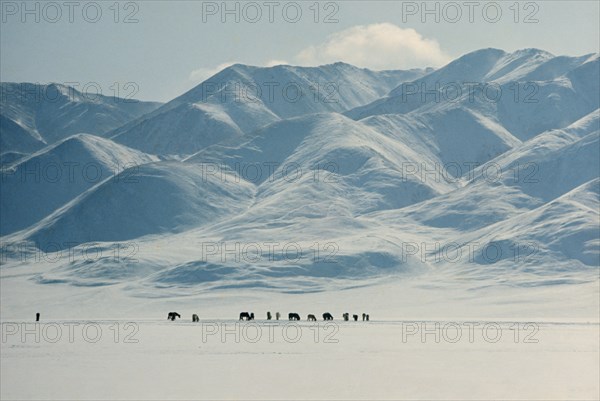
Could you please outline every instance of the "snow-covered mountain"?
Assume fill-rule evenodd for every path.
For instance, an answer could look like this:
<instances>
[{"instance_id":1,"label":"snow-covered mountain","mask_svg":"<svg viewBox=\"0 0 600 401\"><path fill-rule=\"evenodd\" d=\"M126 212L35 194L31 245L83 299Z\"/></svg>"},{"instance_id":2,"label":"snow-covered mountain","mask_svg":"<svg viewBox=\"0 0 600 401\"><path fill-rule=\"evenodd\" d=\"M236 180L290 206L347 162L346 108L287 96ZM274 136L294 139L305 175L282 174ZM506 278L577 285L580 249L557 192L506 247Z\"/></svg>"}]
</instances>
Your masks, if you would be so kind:
<instances>
[{"instance_id":1,"label":"snow-covered mountain","mask_svg":"<svg viewBox=\"0 0 600 401\"><path fill-rule=\"evenodd\" d=\"M402 82L420 77L430 70L388 71L376 72L342 63L337 63L316 68L298 67L283 65L265 68L237 64L225 69L189 91L164 105L153 112L115 130L109 134L115 141L152 154L192 154L208 146L230 138L238 137L278 120L317 112L342 112L370 102L384 95Z\"/></svg>"},{"instance_id":2,"label":"snow-covered mountain","mask_svg":"<svg viewBox=\"0 0 600 401\"><path fill-rule=\"evenodd\" d=\"M151 111L158 107L159 103L141 101L101 95L94 93L83 93L72 87L60 84L43 85L30 83L10 83L2 82L0 86L0 151L4 165L14 160L8 154L29 154L77 133L87 133L101 136L107 132L120 126L131 120Z\"/></svg>"},{"instance_id":3,"label":"snow-covered mountain","mask_svg":"<svg viewBox=\"0 0 600 401\"><path fill-rule=\"evenodd\" d=\"M387 114L420 115L466 109L482 115L499 124L520 140L527 140L547 130L565 127L598 108L600 104L597 94L599 90L599 56L595 54L578 57L555 57L541 50L531 49L509 53L495 49L485 49L468 54L433 72L411 82L406 82L391 91L389 95L364 106L360 106L345 113L352 118L361 119L375 115Z\"/></svg>"},{"instance_id":4,"label":"snow-covered mountain","mask_svg":"<svg viewBox=\"0 0 600 401\"><path fill-rule=\"evenodd\" d=\"M107 254L116 247L135 245L135 258L100 257L89 260L61 260L29 274L34 283L111 287L136 297L168 297L257 288L296 293L405 282L436 288L448 281L471 289L492 286L526 287L596 282L600 255L598 192L600 169L599 55L566 57L531 48L511 53L495 49L483 49L463 56L437 70L373 72L341 63L313 68L231 66L185 94L99 137L88 135L71 136L13 164L2 176L2 242L9 245L3 252L7 271L15 272L26 265L10 245L25 244L26 253L58 243L76 254L91 246ZM109 174L96 182L70 179L31 181L29 172L67 162L98 165ZM487 98L480 93L471 98L467 90L474 83L490 88ZM452 260L448 249L470 249L470 255ZM286 85L303 93L293 101L281 91ZM492 90L501 91L502 96L491 101ZM29 134L22 142L43 140ZM451 90L463 92L453 97Z\"/></svg>"},{"instance_id":5,"label":"snow-covered mountain","mask_svg":"<svg viewBox=\"0 0 600 401\"><path fill-rule=\"evenodd\" d=\"M347 200L352 214L359 214L374 210L397 208L421 201L453 189L455 185L448 182L429 183L403 173L407 164L426 163L430 169L440 162L434 155L426 155L413 149L409 145L336 113L319 113L280 121L247 135L245 139L232 146L231 141L210 147L186 159L186 162L211 162L225 166L258 184L259 194L263 193L270 195L279 190L290 191L305 175L311 179L304 182L323 181L334 183L348 191ZM254 175L254 166L260 167L261 175ZM332 203L341 196L337 194L330 194Z\"/></svg>"},{"instance_id":6,"label":"snow-covered mountain","mask_svg":"<svg viewBox=\"0 0 600 401\"><path fill-rule=\"evenodd\" d=\"M230 216L246 209L253 201L254 187L248 183L222 181L206 173L202 167L174 162L162 162L133 167L120 173L85 192L70 203L40 222L27 236L44 248L49 243L70 243L79 244L98 241L118 241L134 239L145 235L175 232L202 226L223 216Z\"/></svg>"},{"instance_id":7,"label":"snow-covered mountain","mask_svg":"<svg viewBox=\"0 0 600 401\"><path fill-rule=\"evenodd\" d=\"M150 156L100 137L87 134L79 134L67 138L35 153L2 170L0 178L2 187L0 194L0 214L2 221L0 232L3 235L25 228L37 222L88 189L128 169L135 171L139 166L159 160L154 156Z\"/></svg>"}]
</instances>

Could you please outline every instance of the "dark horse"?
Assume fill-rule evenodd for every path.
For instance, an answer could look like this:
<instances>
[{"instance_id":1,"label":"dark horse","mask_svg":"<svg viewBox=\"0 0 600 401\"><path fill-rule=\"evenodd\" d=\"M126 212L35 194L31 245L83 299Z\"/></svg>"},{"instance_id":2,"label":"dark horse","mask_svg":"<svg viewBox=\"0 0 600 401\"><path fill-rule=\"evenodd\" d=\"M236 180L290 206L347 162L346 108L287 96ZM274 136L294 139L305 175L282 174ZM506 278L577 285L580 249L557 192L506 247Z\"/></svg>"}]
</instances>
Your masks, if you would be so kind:
<instances>
[{"instance_id":1,"label":"dark horse","mask_svg":"<svg viewBox=\"0 0 600 401\"><path fill-rule=\"evenodd\" d=\"M327 312L322 315L324 320L333 320L333 316L332 314Z\"/></svg>"},{"instance_id":2,"label":"dark horse","mask_svg":"<svg viewBox=\"0 0 600 401\"><path fill-rule=\"evenodd\" d=\"M290 321L293 320L300 320L300 315L296 313L290 313L289 312L288 317Z\"/></svg>"},{"instance_id":3,"label":"dark horse","mask_svg":"<svg viewBox=\"0 0 600 401\"><path fill-rule=\"evenodd\" d=\"M254 320L254 313L245 312L241 312L240 315L239 320Z\"/></svg>"},{"instance_id":4,"label":"dark horse","mask_svg":"<svg viewBox=\"0 0 600 401\"><path fill-rule=\"evenodd\" d=\"M169 312L168 315L168 320L174 321L177 318L181 318L181 315L176 312Z\"/></svg>"}]
</instances>

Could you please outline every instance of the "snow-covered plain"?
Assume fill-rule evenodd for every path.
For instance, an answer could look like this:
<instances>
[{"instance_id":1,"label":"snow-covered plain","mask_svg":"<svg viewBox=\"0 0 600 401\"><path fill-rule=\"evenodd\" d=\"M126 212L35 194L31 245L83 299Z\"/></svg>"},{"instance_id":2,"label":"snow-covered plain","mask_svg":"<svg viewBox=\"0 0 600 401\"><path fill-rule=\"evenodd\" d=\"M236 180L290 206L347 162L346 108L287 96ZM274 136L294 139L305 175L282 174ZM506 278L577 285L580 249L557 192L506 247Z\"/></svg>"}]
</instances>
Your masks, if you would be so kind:
<instances>
[{"instance_id":1,"label":"snow-covered plain","mask_svg":"<svg viewBox=\"0 0 600 401\"><path fill-rule=\"evenodd\" d=\"M67 134L41 118L36 119L28 102L2 103L2 131L0 312L2 323L2 399L593 399L598 398L600 299L600 114L598 54L566 58L532 48L510 53L495 49L483 49L464 56L439 69L375 72L340 63L315 68L231 66L165 105L143 104L131 111L103 102L91 105L77 98L62 107L117 113L97 123L102 130L89 133L89 120L72 122L87 133ZM202 331L214 322L231 324L241 311L254 311L260 325L267 311L300 312L303 339L295 344L276 337L273 342L202 341ZM501 324L502 341L402 341L403 332L413 321L434 324L475 322ZM41 331L72 323L100 323L104 336L97 344L83 340L33 343L13 331L38 313L42 313ZM339 343L314 341L305 315L333 312L338 329ZM295 83L305 95L295 102L280 95L247 96L270 82ZM526 331L532 321L539 329L537 343L514 342L514 322ZM468 92L473 81L502 91L503 96L493 100ZM113 340L111 327L125 331L137 326L138 344ZM371 314L371 322L341 322L343 312ZM328 102L330 93L313 91L337 83L336 102ZM184 319L173 323L165 320L168 311L179 311ZM201 323L191 324L192 313L200 314Z\"/></svg>"},{"instance_id":2,"label":"snow-covered plain","mask_svg":"<svg viewBox=\"0 0 600 401\"><path fill-rule=\"evenodd\" d=\"M39 326L39 342L36 342L34 324L28 322L31 333L22 340L21 334L6 334L1 361L2 399L45 400L69 399L86 400L121 399L174 400L191 399L222 400L350 399L354 400L447 399L475 400L494 399L560 400L569 399L596 399L599 393L598 326L584 323L459 321L389 321L314 323L265 322L239 323L234 320L204 320L199 323L138 320L134 323L126 321L56 321ZM27 328L21 322L4 322L4 331L10 331Z\"/></svg>"}]
</instances>

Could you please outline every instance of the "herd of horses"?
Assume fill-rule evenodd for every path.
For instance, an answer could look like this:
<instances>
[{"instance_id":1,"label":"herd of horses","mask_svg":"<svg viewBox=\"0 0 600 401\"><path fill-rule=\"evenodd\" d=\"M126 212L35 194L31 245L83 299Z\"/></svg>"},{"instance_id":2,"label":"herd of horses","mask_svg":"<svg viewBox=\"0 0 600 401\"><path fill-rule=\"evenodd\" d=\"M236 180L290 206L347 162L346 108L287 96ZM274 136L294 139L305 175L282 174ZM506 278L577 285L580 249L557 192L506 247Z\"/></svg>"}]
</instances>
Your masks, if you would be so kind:
<instances>
[{"instance_id":1,"label":"herd of horses","mask_svg":"<svg viewBox=\"0 0 600 401\"><path fill-rule=\"evenodd\" d=\"M251 321L255 319L255 316L253 312L241 312L239 316L239 320ZM302 319L298 313L288 313L288 320L293 321L299 321ZM182 318L180 314L176 312L168 312L168 320L174 321L178 318ZM326 321L332 320L334 319L332 314L328 312L322 314L323 320ZM317 321L316 315L312 314L308 314L307 319L309 321ZM350 313L343 313L342 317L344 321L350 321ZM192 322L199 322L199 318L197 314L192 314ZM363 312L362 317L362 321L369 321L369 315ZM281 314L277 311L275 314L276 321L281 318ZM352 317L354 321L358 321L359 316L353 313ZM272 320L272 315L270 311L267 314L267 320Z\"/></svg>"}]
</instances>

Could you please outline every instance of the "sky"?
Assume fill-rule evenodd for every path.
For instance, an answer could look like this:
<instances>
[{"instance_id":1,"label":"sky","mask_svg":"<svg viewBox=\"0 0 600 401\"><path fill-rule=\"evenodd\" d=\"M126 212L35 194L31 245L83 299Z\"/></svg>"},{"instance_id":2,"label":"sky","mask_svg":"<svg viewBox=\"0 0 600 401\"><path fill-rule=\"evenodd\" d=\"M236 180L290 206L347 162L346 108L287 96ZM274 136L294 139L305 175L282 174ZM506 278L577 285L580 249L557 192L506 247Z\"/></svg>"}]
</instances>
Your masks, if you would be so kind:
<instances>
[{"instance_id":1,"label":"sky","mask_svg":"<svg viewBox=\"0 0 600 401\"><path fill-rule=\"evenodd\" d=\"M580 55L599 52L600 1L582 1L393 1L184 1L86 1L26 2L1 0L0 5L0 80L9 82L64 83L84 91L165 102L183 93L232 63L268 66L279 64L314 66L340 61L375 70L442 66L453 59L474 50L491 47L512 51L524 48L540 48L557 55Z\"/></svg>"}]
</instances>

